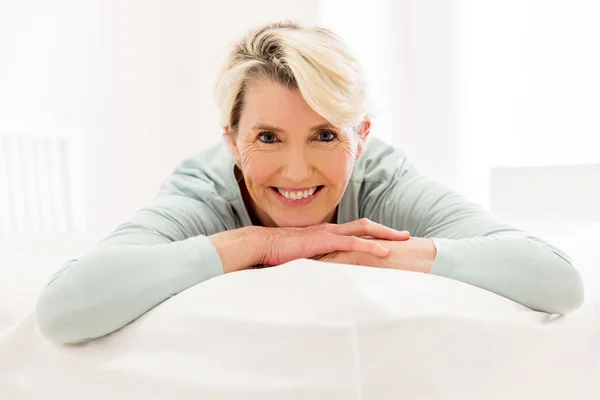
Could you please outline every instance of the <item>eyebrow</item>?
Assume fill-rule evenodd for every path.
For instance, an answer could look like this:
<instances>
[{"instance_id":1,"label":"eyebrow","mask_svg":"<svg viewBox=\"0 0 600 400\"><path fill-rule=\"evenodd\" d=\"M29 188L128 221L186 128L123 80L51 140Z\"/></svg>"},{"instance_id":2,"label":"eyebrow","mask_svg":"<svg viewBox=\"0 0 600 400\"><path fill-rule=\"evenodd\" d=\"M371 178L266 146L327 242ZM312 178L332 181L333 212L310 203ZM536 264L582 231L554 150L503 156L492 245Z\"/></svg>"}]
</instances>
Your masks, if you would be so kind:
<instances>
[{"instance_id":1,"label":"eyebrow","mask_svg":"<svg viewBox=\"0 0 600 400\"><path fill-rule=\"evenodd\" d=\"M266 124L260 124L260 123L253 126L251 130L258 130L271 131L277 133L285 133L287 132L283 129L272 125ZM324 123L311 127L310 130L312 132L324 129L330 129L334 131L335 127L329 123Z\"/></svg>"}]
</instances>

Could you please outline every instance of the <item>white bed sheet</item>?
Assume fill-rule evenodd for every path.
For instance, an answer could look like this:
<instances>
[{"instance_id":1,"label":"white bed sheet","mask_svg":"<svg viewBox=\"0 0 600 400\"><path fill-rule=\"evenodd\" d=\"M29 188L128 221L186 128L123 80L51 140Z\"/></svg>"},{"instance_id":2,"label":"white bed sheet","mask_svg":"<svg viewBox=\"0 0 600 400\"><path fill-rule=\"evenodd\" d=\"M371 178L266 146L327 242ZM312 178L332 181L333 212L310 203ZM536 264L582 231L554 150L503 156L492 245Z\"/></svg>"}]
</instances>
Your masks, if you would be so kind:
<instances>
[{"instance_id":1,"label":"white bed sheet","mask_svg":"<svg viewBox=\"0 0 600 400\"><path fill-rule=\"evenodd\" d=\"M82 346L55 346L41 337L32 311L37 291L49 275L49 269L1 268L0 347L0 399L167 399L357 399L600 399L600 263L591 246L577 242L570 250L586 281L586 304L575 313L560 317L534 312L518 304L475 287L438 277L406 272L327 264L303 259L275 268L240 272L216 278L188 290L161 305L117 333Z\"/></svg>"},{"instance_id":2,"label":"white bed sheet","mask_svg":"<svg viewBox=\"0 0 600 400\"><path fill-rule=\"evenodd\" d=\"M572 315L558 318L529 310L513 302L471 286L442 278L405 272L326 264L308 260L299 260L281 267L222 276L194 287L158 307L121 331L83 346L56 346L41 338L33 313L0 335L0 393L2 399L130 399L203 398L216 399L393 399L402 398L435 399L597 399L600 373L600 326L596 304L590 303Z\"/></svg>"}]
</instances>

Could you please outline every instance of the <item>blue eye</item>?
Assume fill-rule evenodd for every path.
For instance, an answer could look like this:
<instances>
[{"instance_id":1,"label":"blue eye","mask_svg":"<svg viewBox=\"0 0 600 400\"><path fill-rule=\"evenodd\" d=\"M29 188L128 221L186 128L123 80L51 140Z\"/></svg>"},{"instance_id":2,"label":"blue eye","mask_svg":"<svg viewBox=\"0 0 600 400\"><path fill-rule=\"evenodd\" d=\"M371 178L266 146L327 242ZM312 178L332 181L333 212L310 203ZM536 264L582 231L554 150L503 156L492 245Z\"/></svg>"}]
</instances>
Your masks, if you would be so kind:
<instances>
[{"instance_id":1,"label":"blue eye","mask_svg":"<svg viewBox=\"0 0 600 400\"><path fill-rule=\"evenodd\" d=\"M324 142L329 142L334 140L337 138L337 134L328 130L325 130L318 133L318 139Z\"/></svg>"},{"instance_id":2,"label":"blue eye","mask_svg":"<svg viewBox=\"0 0 600 400\"><path fill-rule=\"evenodd\" d=\"M261 132L258 136L259 140L264 143L269 144L275 143L278 139L277 137L274 133L270 132Z\"/></svg>"}]
</instances>

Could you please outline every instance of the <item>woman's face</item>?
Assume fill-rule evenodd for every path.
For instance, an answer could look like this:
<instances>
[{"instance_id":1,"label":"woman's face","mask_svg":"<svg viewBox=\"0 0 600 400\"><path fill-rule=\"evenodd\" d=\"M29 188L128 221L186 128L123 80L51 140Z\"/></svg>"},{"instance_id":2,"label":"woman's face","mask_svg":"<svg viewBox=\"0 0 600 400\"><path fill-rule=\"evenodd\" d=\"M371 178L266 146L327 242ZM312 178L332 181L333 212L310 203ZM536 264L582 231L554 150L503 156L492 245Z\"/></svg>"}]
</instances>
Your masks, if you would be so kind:
<instances>
[{"instance_id":1,"label":"woman's face","mask_svg":"<svg viewBox=\"0 0 600 400\"><path fill-rule=\"evenodd\" d=\"M370 129L370 123L367 119L362 123L359 132L335 128L309 106L298 90L291 90L271 81L256 81L247 86L237 135L232 138L232 147L241 167L245 185L252 200L252 210L264 226L299 227L314 225L325 222L332 222L338 205L343 195L352 172L353 166L359 155Z\"/></svg>"}]
</instances>

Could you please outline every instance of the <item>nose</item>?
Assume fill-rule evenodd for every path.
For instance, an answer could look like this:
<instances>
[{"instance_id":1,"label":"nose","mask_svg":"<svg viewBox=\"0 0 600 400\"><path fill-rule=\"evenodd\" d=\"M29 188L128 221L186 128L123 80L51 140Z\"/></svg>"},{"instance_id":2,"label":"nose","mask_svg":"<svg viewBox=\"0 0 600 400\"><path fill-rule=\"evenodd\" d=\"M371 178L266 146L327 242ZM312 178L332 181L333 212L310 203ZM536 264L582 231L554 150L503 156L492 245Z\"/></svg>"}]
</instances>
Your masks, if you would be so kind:
<instances>
[{"instance_id":1,"label":"nose","mask_svg":"<svg viewBox=\"0 0 600 400\"><path fill-rule=\"evenodd\" d=\"M306 152L302 149L290 149L284 156L282 176L291 183L302 183L308 181L311 177L313 169L310 161L307 156Z\"/></svg>"}]
</instances>

